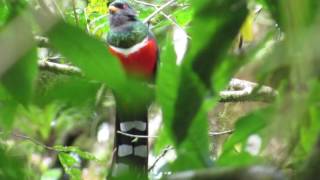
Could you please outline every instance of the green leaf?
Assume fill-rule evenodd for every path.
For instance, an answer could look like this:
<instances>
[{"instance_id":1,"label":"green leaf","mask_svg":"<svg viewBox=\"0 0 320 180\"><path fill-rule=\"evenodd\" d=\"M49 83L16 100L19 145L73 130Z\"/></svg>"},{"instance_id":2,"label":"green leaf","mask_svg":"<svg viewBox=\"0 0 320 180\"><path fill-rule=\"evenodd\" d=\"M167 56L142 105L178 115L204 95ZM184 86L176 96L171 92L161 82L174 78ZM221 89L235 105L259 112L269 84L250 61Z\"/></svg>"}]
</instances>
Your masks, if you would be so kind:
<instances>
[{"instance_id":1,"label":"green leaf","mask_svg":"<svg viewBox=\"0 0 320 180\"><path fill-rule=\"evenodd\" d=\"M199 76L202 81L209 87L211 82L212 73L217 69L224 59L223 57L227 54L230 49L233 42L246 18L248 13L246 1L242 0L227 0L223 1L210 1L204 6L203 6L196 11L193 23L193 27L191 30L191 36L193 39L193 45L186 59L185 63L192 63L192 68ZM198 33L201 28L204 32Z\"/></svg>"},{"instance_id":2,"label":"green leaf","mask_svg":"<svg viewBox=\"0 0 320 180\"><path fill-rule=\"evenodd\" d=\"M108 50L107 46L101 42L91 37L84 32L73 26L63 22L59 22L52 28L48 35L53 46L69 60L75 65L79 67L85 75L91 79L97 80L105 83L114 90L118 90L122 89L125 83L126 78L118 60L114 58Z\"/></svg>"},{"instance_id":3,"label":"green leaf","mask_svg":"<svg viewBox=\"0 0 320 180\"><path fill-rule=\"evenodd\" d=\"M14 101L10 100L2 101L0 99L0 127L3 128L5 129L3 130L9 130L11 129L14 122L14 119L17 107L18 104Z\"/></svg>"},{"instance_id":4,"label":"green leaf","mask_svg":"<svg viewBox=\"0 0 320 180\"><path fill-rule=\"evenodd\" d=\"M38 70L37 63L37 56L36 49L32 49L14 65L1 77L1 81L3 85L12 96L14 98L18 101L25 105L27 105L31 99L33 94L33 91L34 83L36 79Z\"/></svg>"},{"instance_id":5,"label":"green leaf","mask_svg":"<svg viewBox=\"0 0 320 180\"><path fill-rule=\"evenodd\" d=\"M208 127L206 115L208 109L204 104L204 100L208 94L208 88L210 87L211 79L214 70L218 68L225 58L224 57L227 53L242 24L245 19L247 13L246 2L242 1L229 0L227 1L199 1L192 3L195 10L194 20L192 22L191 34L192 40L192 44L191 49L181 67L175 67L175 64L165 65L160 70L158 82L157 96L163 109L165 128L168 128L177 146L178 155L178 159L172 166L174 170L185 170L191 168L198 168L210 166L211 162L208 158ZM239 67L239 63L232 62L227 66L230 70L226 76L222 76L225 85L234 71L235 67ZM199 29L203 30L199 34ZM168 79L173 77L173 81ZM185 162L194 162L189 164Z\"/></svg>"},{"instance_id":6,"label":"green leaf","mask_svg":"<svg viewBox=\"0 0 320 180\"><path fill-rule=\"evenodd\" d=\"M73 146L55 146L53 147L56 151L68 153L71 152L73 152L77 154L81 157L88 160L92 160L99 161L94 155L88 152L83 151L77 147Z\"/></svg>"},{"instance_id":7,"label":"green leaf","mask_svg":"<svg viewBox=\"0 0 320 180\"><path fill-rule=\"evenodd\" d=\"M59 159L61 163L63 166L68 168L74 166L78 161L73 157L67 153L59 153Z\"/></svg>"},{"instance_id":8,"label":"green leaf","mask_svg":"<svg viewBox=\"0 0 320 180\"><path fill-rule=\"evenodd\" d=\"M309 153L314 147L314 143L315 145L319 132L320 134L320 120L319 122L320 115L319 110L318 112L319 106L314 105L316 106L311 106L309 109L309 121L306 123L309 124L301 128L300 137L301 135L301 144L303 147L305 151Z\"/></svg>"},{"instance_id":9,"label":"green leaf","mask_svg":"<svg viewBox=\"0 0 320 180\"><path fill-rule=\"evenodd\" d=\"M253 112L241 118L236 122L235 127L235 131L228 140L225 144L223 150L224 153L227 153L233 150L234 146L238 143L242 142L248 138L251 135L258 132L267 126L270 121L271 123L271 119L274 114L275 110L273 106L268 106L270 107L263 108Z\"/></svg>"},{"instance_id":10,"label":"green leaf","mask_svg":"<svg viewBox=\"0 0 320 180\"><path fill-rule=\"evenodd\" d=\"M81 171L75 167L79 162L73 157L71 155L62 152L58 154L59 160L63 167L65 171L71 178L71 180L81 180Z\"/></svg>"},{"instance_id":11,"label":"green leaf","mask_svg":"<svg viewBox=\"0 0 320 180\"><path fill-rule=\"evenodd\" d=\"M320 115L319 110L320 106L319 101L320 103L320 97L319 93L320 87L320 83L316 81L312 81L310 87L309 87L311 90L309 96L309 100L308 104L309 104L308 110L307 117L303 122L303 126L301 128L300 135L300 139L301 145L303 149L307 154L311 152L314 147L314 144L316 144L316 141L320 132L320 123L319 118L320 120Z\"/></svg>"},{"instance_id":12,"label":"green leaf","mask_svg":"<svg viewBox=\"0 0 320 180\"><path fill-rule=\"evenodd\" d=\"M47 139L50 134L51 128L51 123L55 118L58 111L58 106L55 104L48 104L47 106L41 107L30 105L26 108L22 106L20 106L17 110L16 118L18 123L24 124L25 123L29 125L27 126L23 126L19 127L21 131L28 134L33 136L37 136L42 139Z\"/></svg>"},{"instance_id":13,"label":"green leaf","mask_svg":"<svg viewBox=\"0 0 320 180\"><path fill-rule=\"evenodd\" d=\"M65 77L61 77L61 79L57 79L53 80L55 82L51 82L50 86L43 90L43 92L39 92L43 98L35 99L36 102L40 104L47 104L54 101L59 101L67 103L71 105L80 105L86 103L86 102L95 100L95 97L98 90L101 85L100 83L95 82L91 82L87 80L82 78L82 79L75 77L71 77L63 76ZM46 86L47 84L43 85Z\"/></svg>"},{"instance_id":14,"label":"green leaf","mask_svg":"<svg viewBox=\"0 0 320 180\"><path fill-rule=\"evenodd\" d=\"M201 83L204 83L208 88L211 82L212 73L215 68L218 68L224 58L222 57L226 54L246 17L247 10L245 1L239 1L229 0L224 2L208 1L206 5L196 10L191 33L193 41L192 47L182 67L181 76L181 80L178 89L178 95L176 102L174 121L174 129L180 127L179 130L174 132L179 144L182 141L187 133L192 120L199 110L206 95L205 88ZM208 32L199 33L198 28L200 28ZM192 73L191 69L195 71L196 75ZM228 76L224 78L227 80L231 77ZM229 8L233 6L238 8ZM200 78L196 77L197 74Z\"/></svg>"},{"instance_id":15,"label":"green leaf","mask_svg":"<svg viewBox=\"0 0 320 180\"><path fill-rule=\"evenodd\" d=\"M41 177L41 180L59 180L59 178L60 178L62 174L61 169L56 168L54 169L50 169L44 172Z\"/></svg>"},{"instance_id":16,"label":"green leaf","mask_svg":"<svg viewBox=\"0 0 320 180\"><path fill-rule=\"evenodd\" d=\"M4 88L2 84L0 84L0 100L7 100L11 98L9 94L5 88Z\"/></svg>"},{"instance_id":17,"label":"green leaf","mask_svg":"<svg viewBox=\"0 0 320 180\"><path fill-rule=\"evenodd\" d=\"M26 173L25 170L25 159L17 158L17 156L12 154L0 144L0 160L1 158L0 165L0 179L7 180L16 180L27 179Z\"/></svg>"},{"instance_id":18,"label":"green leaf","mask_svg":"<svg viewBox=\"0 0 320 180\"><path fill-rule=\"evenodd\" d=\"M223 155L217 162L218 166L238 167L249 166L253 164L257 164L263 162L261 157L257 156L253 156L248 153L243 151L242 152L238 152L232 151L228 153Z\"/></svg>"},{"instance_id":19,"label":"green leaf","mask_svg":"<svg viewBox=\"0 0 320 180\"><path fill-rule=\"evenodd\" d=\"M2 27L6 22L9 15L9 9L5 2L4 1L0 1L0 27Z\"/></svg>"},{"instance_id":20,"label":"green leaf","mask_svg":"<svg viewBox=\"0 0 320 180\"><path fill-rule=\"evenodd\" d=\"M194 119L186 136L186 140L178 147L178 157L176 161L171 165L172 170L176 171L180 171L194 169L200 169L204 167L209 167L213 165L212 160L208 157L210 157L208 147L209 147L208 124L207 111L203 105L201 109L198 113ZM187 162L193 162L191 164Z\"/></svg>"},{"instance_id":21,"label":"green leaf","mask_svg":"<svg viewBox=\"0 0 320 180\"><path fill-rule=\"evenodd\" d=\"M178 89L178 93L179 95L176 100L175 108L175 112L173 117L172 126L175 140L179 145L185 139L191 125L192 121L201 107L205 94L205 88L201 82L195 74L189 71L184 68L181 75L180 86ZM203 121L199 123L204 123Z\"/></svg>"},{"instance_id":22,"label":"green leaf","mask_svg":"<svg viewBox=\"0 0 320 180\"><path fill-rule=\"evenodd\" d=\"M249 136L253 134L257 134L263 130L266 126L272 122L272 118L275 112L275 106L268 106L270 107L263 108L255 111L241 118L236 122L235 126L235 130L234 132L224 145L223 148L222 155L218 158L217 164L221 166L231 166L235 167L242 166L247 166L255 163L259 163L264 162L262 158L258 156L254 156L245 151L246 146L246 142ZM236 146L242 147L236 151ZM234 161L235 158L238 161Z\"/></svg>"},{"instance_id":23,"label":"green leaf","mask_svg":"<svg viewBox=\"0 0 320 180\"><path fill-rule=\"evenodd\" d=\"M163 48L161 52L162 56L166 58L161 58L161 62L158 70L156 90L156 96L157 100L161 106L163 114L164 124L165 128L170 130L172 128L172 117L174 112L174 108L175 100L176 99L179 80L179 74L180 68L176 65L175 58L175 53L170 39L168 37L167 42L167 43Z\"/></svg>"}]
</instances>

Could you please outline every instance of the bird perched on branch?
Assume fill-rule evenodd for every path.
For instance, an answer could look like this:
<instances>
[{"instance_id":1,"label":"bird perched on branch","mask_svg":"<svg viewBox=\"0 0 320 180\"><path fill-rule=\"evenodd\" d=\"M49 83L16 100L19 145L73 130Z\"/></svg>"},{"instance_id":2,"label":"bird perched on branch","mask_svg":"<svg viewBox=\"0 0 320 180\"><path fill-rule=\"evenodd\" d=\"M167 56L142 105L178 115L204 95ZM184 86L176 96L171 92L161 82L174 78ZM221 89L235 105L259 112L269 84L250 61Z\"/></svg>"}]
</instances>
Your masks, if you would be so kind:
<instances>
[{"instance_id":1,"label":"bird perched on branch","mask_svg":"<svg viewBox=\"0 0 320 180\"><path fill-rule=\"evenodd\" d=\"M135 11L129 3L125 0L114 0L109 6L109 14L110 30L108 33L107 40L110 52L120 60L123 67L129 77L139 77L148 80L154 79L158 58L158 47L155 39L145 24L138 19ZM131 135L148 136L148 107L151 102L140 105L138 106L142 108L128 108L126 103L120 98L115 95L117 107L116 108L116 130L114 148L115 148L110 179L118 179L124 174L131 174L130 179L147 179L148 165L148 138L136 138L124 135L124 133L131 134Z\"/></svg>"},{"instance_id":2,"label":"bird perched on branch","mask_svg":"<svg viewBox=\"0 0 320 180\"><path fill-rule=\"evenodd\" d=\"M158 49L156 41L149 29L144 23L137 19L136 12L129 4L126 0L117 0L109 5L110 21L110 30L108 34L107 39L111 52L120 59L123 66L126 71L131 75L135 75L142 76L145 78L154 78L158 57Z\"/></svg>"}]
</instances>

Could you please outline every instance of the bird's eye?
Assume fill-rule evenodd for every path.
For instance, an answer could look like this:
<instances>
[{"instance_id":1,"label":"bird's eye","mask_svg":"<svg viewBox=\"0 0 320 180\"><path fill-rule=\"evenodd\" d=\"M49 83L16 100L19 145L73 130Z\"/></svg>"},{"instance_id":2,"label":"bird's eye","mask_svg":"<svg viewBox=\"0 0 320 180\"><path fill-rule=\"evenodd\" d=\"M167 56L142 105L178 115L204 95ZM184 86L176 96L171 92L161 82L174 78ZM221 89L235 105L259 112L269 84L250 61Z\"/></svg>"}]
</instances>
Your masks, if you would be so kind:
<instances>
[{"instance_id":1,"label":"bird's eye","mask_svg":"<svg viewBox=\"0 0 320 180\"><path fill-rule=\"evenodd\" d=\"M127 4L123 4L123 8L125 9L129 8L129 5Z\"/></svg>"}]
</instances>

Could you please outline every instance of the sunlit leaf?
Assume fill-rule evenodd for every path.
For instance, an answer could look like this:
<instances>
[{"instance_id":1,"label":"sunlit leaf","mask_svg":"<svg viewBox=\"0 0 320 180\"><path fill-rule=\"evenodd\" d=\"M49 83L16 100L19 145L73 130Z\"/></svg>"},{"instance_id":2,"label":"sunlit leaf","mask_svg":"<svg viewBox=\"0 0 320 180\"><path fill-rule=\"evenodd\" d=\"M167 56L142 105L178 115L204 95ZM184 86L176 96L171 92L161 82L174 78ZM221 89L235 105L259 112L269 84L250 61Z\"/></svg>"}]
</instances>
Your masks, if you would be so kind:
<instances>
[{"instance_id":1,"label":"sunlit leaf","mask_svg":"<svg viewBox=\"0 0 320 180\"><path fill-rule=\"evenodd\" d=\"M64 153L69 152L67 153L72 152L73 152L77 154L81 157L88 160L97 160L95 161L99 160L92 154L91 153L80 150L80 148L79 147L71 146L54 146L54 149L61 152L66 152Z\"/></svg>"},{"instance_id":2,"label":"sunlit leaf","mask_svg":"<svg viewBox=\"0 0 320 180\"><path fill-rule=\"evenodd\" d=\"M46 171L42 174L41 179L42 180L59 180L60 176L61 178L62 173L61 169L50 169Z\"/></svg>"},{"instance_id":3,"label":"sunlit leaf","mask_svg":"<svg viewBox=\"0 0 320 180\"><path fill-rule=\"evenodd\" d=\"M78 162L74 157L69 154L65 153L59 153L58 155L60 162L62 165L65 171L71 178L71 180L80 180L81 178L81 172L80 170L76 168Z\"/></svg>"}]
</instances>

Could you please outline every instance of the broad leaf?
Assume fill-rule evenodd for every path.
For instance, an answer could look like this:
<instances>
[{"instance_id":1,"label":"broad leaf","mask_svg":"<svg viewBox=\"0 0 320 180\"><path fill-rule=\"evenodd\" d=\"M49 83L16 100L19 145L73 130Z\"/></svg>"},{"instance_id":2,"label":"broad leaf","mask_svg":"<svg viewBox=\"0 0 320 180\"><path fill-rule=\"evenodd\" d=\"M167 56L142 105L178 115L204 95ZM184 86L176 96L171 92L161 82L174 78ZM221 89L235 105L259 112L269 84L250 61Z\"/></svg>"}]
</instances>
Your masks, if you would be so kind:
<instances>
[{"instance_id":1,"label":"broad leaf","mask_svg":"<svg viewBox=\"0 0 320 180\"><path fill-rule=\"evenodd\" d=\"M14 101L10 100L1 101L0 99L0 129L9 130L11 129L13 124L16 111L17 107L18 104Z\"/></svg>"},{"instance_id":2,"label":"broad leaf","mask_svg":"<svg viewBox=\"0 0 320 180\"><path fill-rule=\"evenodd\" d=\"M59 153L58 155L60 163L61 163L66 173L70 176L71 180L81 180L81 172L77 167L79 162L74 157L67 153Z\"/></svg>"},{"instance_id":3,"label":"broad leaf","mask_svg":"<svg viewBox=\"0 0 320 180\"><path fill-rule=\"evenodd\" d=\"M12 96L14 98L25 105L27 105L31 99L33 91L34 82L37 76L37 58L36 51L37 50L33 49L30 51L14 65L1 77L1 81L3 85L8 91Z\"/></svg>"},{"instance_id":4,"label":"broad leaf","mask_svg":"<svg viewBox=\"0 0 320 180\"><path fill-rule=\"evenodd\" d=\"M91 37L77 28L62 22L60 22L52 28L48 34L52 44L55 48L73 63L81 69L86 76L92 79L101 81L105 83L114 90L118 90L122 88L126 80L125 75L122 69L118 60L114 58L108 50L107 46L101 42Z\"/></svg>"}]
</instances>

